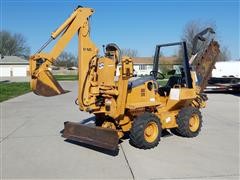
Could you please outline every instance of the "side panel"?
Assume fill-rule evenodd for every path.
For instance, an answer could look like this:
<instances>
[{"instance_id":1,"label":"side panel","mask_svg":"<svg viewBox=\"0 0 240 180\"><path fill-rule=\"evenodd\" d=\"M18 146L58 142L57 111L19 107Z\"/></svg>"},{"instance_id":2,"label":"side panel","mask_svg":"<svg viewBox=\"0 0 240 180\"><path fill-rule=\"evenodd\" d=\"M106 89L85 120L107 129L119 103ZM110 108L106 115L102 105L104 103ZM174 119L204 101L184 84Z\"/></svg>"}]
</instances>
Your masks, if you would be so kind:
<instances>
[{"instance_id":1,"label":"side panel","mask_svg":"<svg viewBox=\"0 0 240 180\"><path fill-rule=\"evenodd\" d=\"M110 87L115 85L114 82L115 73L116 69L115 67L115 63L112 59L106 58L99 58L97 66L97 75L98 85L101 86L106 86Z\"/></svg>"},{"instance_id":2,"label":"side panel","mask_svg":"<svg viewBox=\"0 0 240 180\"><path fill-rule=\"evenodd\" d=\"M164 129L168 128L172 128L177 127L176 118L179 111L180 110L175 110L177 111L161 111L160 113L156 113L156 114L159 118L161 120L162 128Z\"/></svg>"},{"instance_id":3,"label":"side panel","mask_svg":"<svg viewBox=\"0 0 240 180\"><path fill-rule=\"evenodd\" d=\"M174 110L179 109L184 106L187 106L191 104L192 100L196 98L197 96L195 89L181 88L172 88L170 92L169 98L167 102L166 109L170 110Z\"/></svg>"},{"instance_id":4,"label":"side panel","mask_svg":"<svg viewBox=\"0 0 240 180\"><path fill-rule=\"evenodd\" d=\"M154 88L153 81L148 81L143 84L133 88L128 91L128 94L126 107L130 109L140 108L142 107L155 106L160 104L159 100L158 102L156 96L158 96L158 95ZM152 89L149 89L148 84L149 83L153 85Z\"/></svg>"}]
</instances>

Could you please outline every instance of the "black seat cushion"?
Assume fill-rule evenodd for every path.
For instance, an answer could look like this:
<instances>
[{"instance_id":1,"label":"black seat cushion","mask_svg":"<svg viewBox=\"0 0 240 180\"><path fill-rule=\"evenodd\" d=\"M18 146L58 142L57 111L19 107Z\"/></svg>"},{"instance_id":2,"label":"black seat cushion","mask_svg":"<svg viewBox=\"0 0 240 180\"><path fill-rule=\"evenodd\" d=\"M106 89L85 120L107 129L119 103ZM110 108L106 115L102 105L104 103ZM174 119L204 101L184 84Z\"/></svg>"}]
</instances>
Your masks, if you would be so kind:
<instances>
[{"instance_id":1,"label":"black seat cushion","mask_svg":"<svg viewBox=\"0 0 240 180\"><path fill-rule=\"evenodd\" d=\"M165 92L168 97L169 94L172 87L173 89L174 85L178 84L182 86L183 86L183 78L179 76L171 76L168 81L166 85L162 87L160 87L158 88L158 92L160 95L161 96L165 96Z\"/></svg>"}]
</instances>

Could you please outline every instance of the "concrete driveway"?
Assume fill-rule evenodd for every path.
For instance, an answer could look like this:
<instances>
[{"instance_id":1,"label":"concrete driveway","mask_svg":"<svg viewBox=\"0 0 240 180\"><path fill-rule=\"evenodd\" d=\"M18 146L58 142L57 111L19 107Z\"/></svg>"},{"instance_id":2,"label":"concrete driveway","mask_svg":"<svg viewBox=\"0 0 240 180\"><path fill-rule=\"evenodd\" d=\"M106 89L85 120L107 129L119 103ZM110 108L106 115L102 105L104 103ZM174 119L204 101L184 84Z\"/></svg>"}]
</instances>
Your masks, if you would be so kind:
<instances>
[{"instance_id":1,"label":"concrete driveway","mask_svg":"<svg viewBox=\"0 0 240 180\"><path fill-rule=\"evenodd\" d=\"M80 112L74 102L77 96L77 86L76 82L66 82L62 85L71 92L63 95L49 98L37 96L32 93L23 95L0 104L1 106L1 175L2 179L11 178L59 178L68 179L72 178L85 179L196 179L239 179L239 127L240 123L239 110L240 97L235 95L223 94L209 94L209 100L206 109L202 110L204 123L202 131L198 137L191 139L174 136L163 137L158 147L151 150L140 150L133 147L129 144L128 140L124 140L120 145L118 155L108 152L64 141L60 133L63 128L63 121L73 121L78 122L92 116L87 113Z\"/></svg>"}]
</instances>

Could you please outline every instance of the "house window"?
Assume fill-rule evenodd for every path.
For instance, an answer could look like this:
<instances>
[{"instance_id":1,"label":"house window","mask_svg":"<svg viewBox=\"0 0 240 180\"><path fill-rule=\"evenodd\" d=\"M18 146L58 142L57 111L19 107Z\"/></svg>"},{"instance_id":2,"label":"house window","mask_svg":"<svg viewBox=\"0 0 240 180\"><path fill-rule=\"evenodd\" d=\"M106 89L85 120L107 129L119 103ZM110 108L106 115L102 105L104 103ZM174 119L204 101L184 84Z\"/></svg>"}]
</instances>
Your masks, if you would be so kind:
<instances>
[{"instance_id":1,"label":"house window","mask_svg":"<svg viewBox=\"0 0 240 180\"><path fill-rule=\"evenodd\" d=\"M147 65L141 64L139 66L139 70L147 70Z\"/></svg>"}]
</instances>

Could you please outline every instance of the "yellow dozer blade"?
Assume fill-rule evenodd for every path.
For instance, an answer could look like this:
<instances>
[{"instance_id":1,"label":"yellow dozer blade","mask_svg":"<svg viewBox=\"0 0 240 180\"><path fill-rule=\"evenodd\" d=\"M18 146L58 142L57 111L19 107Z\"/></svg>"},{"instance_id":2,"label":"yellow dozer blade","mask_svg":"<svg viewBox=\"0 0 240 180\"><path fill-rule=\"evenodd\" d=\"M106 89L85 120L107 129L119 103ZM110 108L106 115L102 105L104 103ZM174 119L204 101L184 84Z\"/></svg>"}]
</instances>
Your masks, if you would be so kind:
<instances>
[{"instance_id":1,"label":"yellow dozer blade","mask_svg":"<svg viewBox=\"0 0 240 180\"><path fill-rule=\"evenodd\" d=\"M62 136L67 139L70 140L82 143L101 148L113 151L117 150L118 146L119 138L116 130L105 128L93 126L93 127L74 122L65 122L64 125L63 135Z\"/></svg>"},{"instance_id":2,"label":"yellow dozer blade","mask_svg":"<svg viewBox=\"0 0 240 180\"><path fill-rule=\"evenodd\" d=\"M35 93L35 94L48 97L51 96L59 95L68 92L64 90L53 76L51 72L48 70L43 70L39 72L38 72L36 76L34 75L32 76L31 83L30 82L32 91Z\"/></svg>"}]
</instances>

